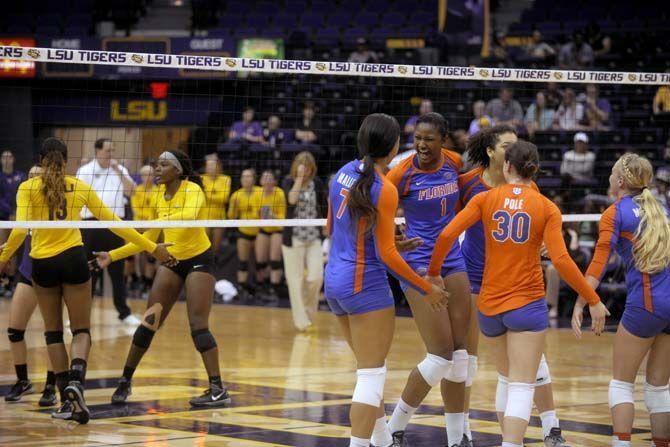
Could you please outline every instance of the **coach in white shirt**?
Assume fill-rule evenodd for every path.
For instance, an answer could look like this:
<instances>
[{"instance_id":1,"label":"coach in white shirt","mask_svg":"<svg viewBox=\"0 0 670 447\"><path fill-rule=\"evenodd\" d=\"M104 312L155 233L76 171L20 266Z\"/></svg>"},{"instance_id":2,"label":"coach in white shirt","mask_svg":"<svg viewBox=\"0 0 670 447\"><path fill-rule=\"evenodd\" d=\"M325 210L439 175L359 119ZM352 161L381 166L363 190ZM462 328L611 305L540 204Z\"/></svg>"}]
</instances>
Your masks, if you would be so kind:
<instances>
[{"instance_id":1,"label":"coach in white shirt","mask_svg":"<svg viewBox=\"0 0 670 447\"><path fill-rule=\"evenodd\" d=\"M102 138L95 141L95 156L94 160L80 167L77 172L77 178L91 185L103 201L116 215L123 219L125 216L124 195L131 197L136 185L126 169L113 158L114 144L110 139ZM126 302L126 288L124 280L124 261L118 261L109 265L108 272L112 282L113 298L114 304L119 314L119 319L128 324L139 325L141 321L132 314ZM124 245L124 240L107 229L83 229L82 235L89 258L93 258L93 252L108 251ZM82 220L95 220L92 214L87 208L82 208ZM92 284L95 285L101 273L94 273Z\"/></svg>"}]
</instances>

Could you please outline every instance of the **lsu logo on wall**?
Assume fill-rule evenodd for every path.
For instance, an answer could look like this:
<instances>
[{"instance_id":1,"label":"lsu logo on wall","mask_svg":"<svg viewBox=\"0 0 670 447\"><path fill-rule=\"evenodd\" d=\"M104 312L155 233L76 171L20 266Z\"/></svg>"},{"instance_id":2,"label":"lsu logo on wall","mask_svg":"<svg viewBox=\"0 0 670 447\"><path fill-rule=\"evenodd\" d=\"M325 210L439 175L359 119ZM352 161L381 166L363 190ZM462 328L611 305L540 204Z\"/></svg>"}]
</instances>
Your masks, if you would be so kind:
<instances>
[{"instance_id":1,"label":"lsu logo on wall","mask_svg":"<svg viewBox=\"0 0 670 447\"><path fill-rule=\"evenodd\" d=\"M154 100L112 100L110 106L110 117L112 121L121 122L133 122L140 121L159 122L166 121L168 116L168 110L167 101L162 100L158 101Z\"/></svg>"}]
</instances>

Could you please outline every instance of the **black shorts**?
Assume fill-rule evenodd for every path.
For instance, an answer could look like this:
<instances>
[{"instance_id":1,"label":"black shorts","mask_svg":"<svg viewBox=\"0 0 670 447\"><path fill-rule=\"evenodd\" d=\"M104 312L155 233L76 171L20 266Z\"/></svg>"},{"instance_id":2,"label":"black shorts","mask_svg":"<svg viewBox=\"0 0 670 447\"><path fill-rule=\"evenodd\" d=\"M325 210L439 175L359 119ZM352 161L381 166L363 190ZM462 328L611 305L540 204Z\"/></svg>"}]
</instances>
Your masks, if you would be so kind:
<instances>
[{"instance_id":1,"label":"black shorts","mask_svg":"<svg viewBox=\"0 0 670 447\"><path fill-rule=\"evenodd\" d=\"M59 286L63 284L82 284L88 281L91 277L84 246L75 246L64 251L52 257L39 259L32 258L33 266L32 279L34 284L45 288L49 288Z\"/></svg>"},{"instance_id":2,"label":"black shorts","mask_svg":"<svg viewBox=\"0 0 670 447\"><path fill-rule=\"evenodd\" d=\"M251 235L245 234L241 232L238 229L237 233L237 237L240 238L251 241L255 241L256 237L256 235Z\"/></svg>"},{"instance_id":3,"label":"black shorts","mask_svg":"<svg viewBox=\"0 0 670 447\"><path fill-rule=\"evenodd\" d=\"M17 283L22 283L27 285L31 287L33 286L32 280L23 275L19 270L17 273Z\"/></svg>"},{"instance_id":4,"label":"black shorts","mask_svg":"<svg viewBox=\"0 0 670 447\"><path fill-rule=\"evenodd\" d=\"M274 234L279 234L283 233L283 230L278 230L269 232L262 229L260 229L259 232L260 234L264 234L265 235L270 236Z\"/></svg>"},{"instance_id":5,"label":"black shorts","mask_svg":"<svg viewBox=\"0 0 670 447\"><path fill-rule=\"evenodd\" d=\"M213 276L214 272L214 254L211 248L208 248L207 250L200 254L188 259L182 260L181 259L175 267L167 267L178 275L185 281L188 275L193 272L199 272L208 273Z\"/></svg>"}]
</instances>

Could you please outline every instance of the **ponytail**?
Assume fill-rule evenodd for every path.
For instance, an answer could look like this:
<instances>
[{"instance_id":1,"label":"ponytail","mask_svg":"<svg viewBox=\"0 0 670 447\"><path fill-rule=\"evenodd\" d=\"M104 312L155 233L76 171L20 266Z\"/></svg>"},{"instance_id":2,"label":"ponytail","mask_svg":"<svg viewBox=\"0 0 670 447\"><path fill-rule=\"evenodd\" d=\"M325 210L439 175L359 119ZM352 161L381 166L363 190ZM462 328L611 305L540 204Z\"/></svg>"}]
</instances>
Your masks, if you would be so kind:
<instances>
[{"instance_id":1,"label":"ponytail","mask_svg":"<svg viewBox=\"0 0 670 447\"><path fill-rule=\"evenodd\" d=\"M641 272L652 274L665 270L670 264L670 225L664 208L653 195L649 188L645 187L640 194L634 198L640 209L640 222L635 234L637 242L634 246L633 253L636 268Z\"/></svg>"},{"instance_id":2,"label":"ponytail","mask_svg":"<svg viewBox=\"0 0 670 447\"><path fill-rule=\"evenodd\" d=\"M377 210L372 199L371 190L375 180L375 160L389 156L397 147L399 143L400 127L396 119L389 115L381 113L375 113L367 116L362 123L357 136L358 151L362 161L362 167L358 169L359 176L350 189L347 200L349 213L352 218L364 220L366 233L376 224Z\"/></svg>"},{"instance_id":3,"label":"ponytail","mask_svg":"<svg viewBox=\"0 0 670 447\"><path fill-rule=\"evenodd\" d=\"M61 140L54 138L47 138L44 142L40 152L42 171L42 192L45 198L50 214L53 214L62 207L65 202L65 192L66 188L65 181L65 166L67 159L67 147Z\"/></svg>"},{"instance_id":4,"label":"ponytail","mask_svg":"<svg viewBox=\"0 0 670 447\"><path fill-rule=\"evenodd\" d=\"M360 176L353 185L347 197L347 205L351 216L361 219L365 219L366 232L376 224L377 210L372 202L371 191L375 178L375 174L374 161L370 155L363 156L363 165L360 171Z\"/></svg>"}]
</instances>

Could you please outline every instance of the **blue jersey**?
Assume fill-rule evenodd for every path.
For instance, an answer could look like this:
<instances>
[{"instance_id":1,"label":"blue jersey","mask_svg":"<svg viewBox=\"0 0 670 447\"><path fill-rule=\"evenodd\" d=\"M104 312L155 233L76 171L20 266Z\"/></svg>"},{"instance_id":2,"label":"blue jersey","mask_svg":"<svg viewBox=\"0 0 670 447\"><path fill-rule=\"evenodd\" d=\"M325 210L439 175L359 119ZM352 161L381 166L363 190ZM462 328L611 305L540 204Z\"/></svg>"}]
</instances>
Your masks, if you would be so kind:
<instances>
[{"instance_id":1,"label":"blue jersey","mask_svg":"<svg viewBox=\"0 0 670 447\"><path fill-rule=\"evenodd\" d=\"M479 293L479 288L482 282L485 263L485 243L486 245L483 222L479 221L467 229L461 246L461 250L465 261L469 279L473 288L473 293ZM484 169L480 167L472 170L459 176L459 186L461 205L465 206L473 197L482 192L488 191L491 188L483 182L482 175Z\"/></svg>"},{"instance_id":2,"label":"blue jersey","mask_svg":"<svg viewBox=\"0 0 670 447\"><path fill-rule=\"evenodd\" d=\"M403 258L414 268L425 267L429 264L435 243L440 233L455 216L460 207L459 202L458 173L460 165L460 156L453 152L442 149L443 163L437 170L427 171L419 169L417 157L413 155L403 160L387 174L387 178L397 187L406 222L406 235L408 239L419 237L423 240L423 245L414 250L403 253ZM462 262L460 244L455 242L445 260L444 266L451 265L455 261Z\"/></svg>"},{"instance_id":3,"label":"blue jersey","mask_svg":"<svg viewBox=\"0 0 670 447\"><path fill-rule=\"evenodd\" d=\"M623 260L626 269L625 276L626 287L628 292L626 306L643 308L666 319L670 319L670 268L654 274L643 273L636 269L633 254L633 247L635 243L635 234L640 223L640 208L631 196L626 196L612 205L602 214L600 222L599 237L593 259L586 274L600 280L604 274L606 264L612 250L616 251Z\"/></svg>"},{"instance_id":4,"label":"blue jersey","mask_svg":"<svg viewBox=\"0 0 670 447\"><path fill-rule=\"evenodd\" d=\"M394 220L398 204L397 190L381 172L376 171L374 181L369 194L377 210L376 224L368 231L365 219L352 218L347 207L348 193L360 175L361 161L354 160L343 167L336 174L329 191L328 222L328 230L331 240L329 258L325 273L325 284L327 298L345 298L363 292L380 291L390 293L387 276L387 270L423 293L428 293L431 289L430 284L420 277L405 263L396 249L394 236L395 226Z\"/></svg>"}]
</instances>

